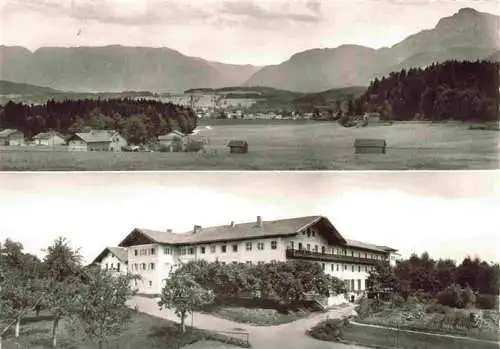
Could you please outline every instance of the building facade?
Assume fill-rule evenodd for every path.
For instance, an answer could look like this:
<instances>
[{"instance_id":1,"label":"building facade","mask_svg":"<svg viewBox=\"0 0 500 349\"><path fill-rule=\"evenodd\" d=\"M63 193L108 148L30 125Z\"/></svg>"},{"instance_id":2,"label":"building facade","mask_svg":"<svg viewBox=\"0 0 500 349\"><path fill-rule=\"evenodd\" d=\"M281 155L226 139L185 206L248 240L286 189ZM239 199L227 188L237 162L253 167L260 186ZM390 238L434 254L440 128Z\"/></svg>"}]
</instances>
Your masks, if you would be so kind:
<instances>
[{"instance_id":1,"label":"building facade","mask_svg":"<svg viewBox=\"0 0 500 349\"><path fill-rule=\"evenodd\" d=\"M36 145L49 146L64 145L66 142L63 136L63 135L60 134L56 132L43 132L45 133L40 133L34 136L33 140Z\"/></svg>"},{"instance_id":2,"label":"building facade","mask_svg":"<svg viewBox=\"0 0 500 349\"><path fill-rule=\"evenodd\" d=\"M14 129L5 129L1 131L0 132L0 145L4 145L15 146L23 145L25 144L24 133L18 130Z\"/></svg>"},{"instance_id":3,"label":"building facade","mask_svg":"<svg viewBox=\"0 0 500 349\"><path fill-rule=\"evenodd\" d=\"M117 132L112 130L90 130L92 131L73 134L68 140L68 150L73 151L121 151L127 144L126 139Z\"/></svg>"},{"instance_id":4,"label":"building facade","mask_svg":"<svg viewBox=\"0 0 500 349\"><path fill-rule=\"evenodd\" d=\"M127 250L128 272L142 276L142 280L137 281L135 285L140 293L153 294L160 293L165 281L173 270L188 261L205 260L209 262L258 264L292 260L305 260L321 264L323 271L344 281L350 293L358 294L366 290L366 279L376 263L395 261L396 249L345 239L327 218L322 216L310 216L272 221L263 221L259 216L254 222L239 224L232 222L228 225L206 228L195 226L191 231L184 233L174 233L170 231L157 231L135 228L118 246Z\"/></svg>"},{"instance_id":5,"label":"building facade","mask_svg":"<svg viewBox=\"0 0 500 349\"><path fill-rule=\"evenodd\" d=\"M102 269L109 270L119 274L128 274L128 252L126 248L114 247L106 247L96 258L91 264L99 264Z\"/></svg>"}]
</instances>

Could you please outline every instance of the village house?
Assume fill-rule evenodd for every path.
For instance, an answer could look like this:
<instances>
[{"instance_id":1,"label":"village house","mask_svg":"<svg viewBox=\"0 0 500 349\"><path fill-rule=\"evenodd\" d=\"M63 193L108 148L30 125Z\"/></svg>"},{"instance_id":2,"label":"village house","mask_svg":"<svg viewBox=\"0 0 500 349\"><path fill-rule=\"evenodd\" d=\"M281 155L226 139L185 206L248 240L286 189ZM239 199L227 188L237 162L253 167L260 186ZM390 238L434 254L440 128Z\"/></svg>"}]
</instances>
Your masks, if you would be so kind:
<instances>
[{"instance_id":1,"label":"village house","mask_svg":"<svg viewBox=\"0 0 500 349\"><path fill-rule=\"evenodd\" d=\"M16 129L5 129L1 131L0 132L0 145L8 145L13 146L24 145L25 143L24 137L24 133Z\"/></svg>"},{"instance_id":2,"label":"village house","mask_svg":"<svg viewBox=\"0 0 500 349\"><path fill-rule=\"evenodd\" d=\"M322 216L313 216L267 221L263 221L260 216L253 222L238 224L232 222L227 225L205 228L195 225L192 231L175 234L172 230L160 231L136 228L119 243L120 247L128 250L128 272L142 276L142 280L135 282L135 286L140 293L159 294L162 286L173 270L184 263L196 260L204 260L211 262L231 263L236 262L252 264L301 259L319 263L325 272L344 281L349 291L349 297L357 297L367 289L366 281L375 264L384 261L394 265L399 257L394 248L345 239L327 218Z\"/></svg>"},{"instance_id":3,"label":"village house","mask_svg":"<svg viewBox=\"0 0 500 349\"><path fill-rule=\"evenodd\" d=\"M82 132L73 134L68 140L68 149L71 151L121 151L127 144L126 139L117 132L113 130L92 130L88 132Z\"/></svg>"},{"instance_id":4,"label":"village house","mask_svg":"<svg viewBox=\"0 0 500 349\"><path fill-rule=\"evenodd\" d=\"M49 146L62 145L66 144L66 141L63 135L55 131L51 131L49 132L43 132L38 134L34 136L33 137L34 144L38 145Z\"/></svg>"},{"instance_id":5,"label":"village house","mask_svg":"<svg viewBox=\"0 0 500 349\"><path fill-rule=\"evenodd\" d=\"M100 265L102 269L109 270L122 274L128 274L128 252L126 248L116 247L107 247L93 260L92 264L96 265Z\"/></svg>"},{"instance_id":6,"label":"village house","mask_svg":"<svg viewBox=\"0 0 500 349\"><path fill-rule=\"evenodd\" d=\"M158 136L158 141L161 147L162 146L167 147L169 151L183 151L184 148L187 140L185 135L181 132L177 130L174 130L166 134Z\"/></svg>"}]
</instances>

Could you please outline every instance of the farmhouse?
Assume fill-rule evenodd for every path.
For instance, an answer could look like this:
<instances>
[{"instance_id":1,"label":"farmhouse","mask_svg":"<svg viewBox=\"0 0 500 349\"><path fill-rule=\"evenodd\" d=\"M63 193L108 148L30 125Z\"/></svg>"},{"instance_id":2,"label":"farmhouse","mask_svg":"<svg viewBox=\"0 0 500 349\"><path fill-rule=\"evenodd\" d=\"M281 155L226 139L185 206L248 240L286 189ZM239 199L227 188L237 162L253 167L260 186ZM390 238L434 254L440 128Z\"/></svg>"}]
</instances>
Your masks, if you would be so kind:
<instances>
[{"instance_id":1,"label":"farmhouse","mask_svg":"<svg viewBox=\"0 0 500 349\"><path fill-rule=\"evenodd\" d=\"M248 153L248 143L247 141L239 140L231 140L228 144L229 149L230 147L230 153Z\"/></svg>"},{"instance_id":2,"label":"farmhouse","mask_svg":"<svg viewBox=\"0 0 500 349\"><path fill-rule=\"evenodd\" d=\"M117 273L126 274L128 270L128 252L126 248L116 247L106 247L94 260L91 264L96 264L100 265L103 269L115 271Z\"/></svg>"},{"instance_id":3,"label":"farmhouse","mask_svg":"<svg viewBox=\"0 0 500 349\"><path fill-rule=\"evenodd\" d=\"M5 129L1 131L0 132L0 145L11 145L9 146L23 145L24 143L24 136L23 132L20 131L15 129Z\"/></svg>"},{"instance_id":4,"label":"farmhouse","mask_svg":"<svg viewBox=\"0 0 500 349\"><path fill-rule=\"evenodd\" d=\"M122 147L126 146L127 142L117 131L111 130L93 130L83 133L76 133L68 139L68 149L71 151L121 151Z\"/></svg>"},{"instance_id":5,"label":"farmhouse","mask_svg":"<svg viewBox=\"0 0 500 349\"><path fill-rule=\"evenodd\" d=\"M52 146L59 145L63 145L66 143L65 139L63 135L59 133L54 131L49 131L51 132L46 132L40 133L34 136L33 140L36 145Z\"/></svg>"},{"instance_id":6,"label":"farmhouse","mask_svg":"<svg viewBox=\"0 0 500 349\"><path fill-rule=\"evenodd\" d=\"M267 221L263 221L260 216L253 222L238 224L232 222L227 225L205 228L195 225L192 231L174 234L171 230L159 231L135 228L118 244L128 252L128 272L143 276L135 285L140 293L156 294L160 292L164 281L176 267L184 263L195 260L204 260L211 262L233 263L237 262L253 264L300 259L319 263L325 272L344 281L350 292L362 293L366 288L366 280L375 263L385 261L394 264L398 256L394 248L345 239L327 218L322 216L313 216Z\"/></svg>"},{"instance_id":7,"label":"farmhouse","mask_svg":"<svg viewBox=\"0 0 500 349\"><path fill-rule=\"evenodd\" d=\"M186 141L186 136L181 132L177 130L174 130L169 133L162 135L158 136L158 140L160 145L163 146L168 147L170 151L182 151L185 145ZM180 148L175 148L178 147Z\"/></svg>"}]
</instances>

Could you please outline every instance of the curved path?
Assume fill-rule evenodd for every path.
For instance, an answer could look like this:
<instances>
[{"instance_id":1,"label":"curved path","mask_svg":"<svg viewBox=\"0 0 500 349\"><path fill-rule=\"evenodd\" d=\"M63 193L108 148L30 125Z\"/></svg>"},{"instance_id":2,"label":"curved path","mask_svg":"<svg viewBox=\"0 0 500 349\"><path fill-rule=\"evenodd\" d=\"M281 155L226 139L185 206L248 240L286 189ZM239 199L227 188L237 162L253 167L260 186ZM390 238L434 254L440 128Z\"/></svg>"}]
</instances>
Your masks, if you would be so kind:
<instances>
[{"instance_id":1,"label":"curved path","mask_svg":"<svg viewBox=\"0 0 500 349\"><path fill-rule=\"evenodd\" d=\"M248 332L250 336L249 341L254 349L279 349L283 348L290 349L364 349L364 347L337 343L320 341L307 336L305 332L319 322L329 318L339 318L353 313L354 305L348 306L330 310L327 312L314 315L288 323L272 326L258 326L231 321L207 314L195 312L192 320L191 316L186 319L186 324L191 325L191 321L195 327L211 331L234 331L243 330ZM160 310L157 304L158 299L141 297L136 296L129 301L129 306L133 307L137 306L139 311L144 313L176 322L180 321L171 309Z\"/></svg>"}]
</instances>

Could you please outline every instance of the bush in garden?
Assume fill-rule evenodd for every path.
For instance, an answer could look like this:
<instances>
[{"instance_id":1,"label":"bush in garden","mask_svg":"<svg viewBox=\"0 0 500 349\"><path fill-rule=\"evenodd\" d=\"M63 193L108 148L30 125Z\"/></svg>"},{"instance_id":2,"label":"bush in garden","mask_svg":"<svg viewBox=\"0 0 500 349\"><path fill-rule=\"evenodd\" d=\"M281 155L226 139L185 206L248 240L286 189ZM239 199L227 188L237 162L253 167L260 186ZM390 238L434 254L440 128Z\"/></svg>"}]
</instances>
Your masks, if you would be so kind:
<instances>
[{"instance_id":1,"label":"bush in garden","mask_svg":"<svg viewBox=\"0 0 500 349\"><path fill-rule=\"evenodd\" d=\"M497 302L497 298L495 295L491 295L483 294L484 295L478 294L476 297L476 305L478 308L485 309L494 309L498 307Z\"/></svg>"}]
</instances>

